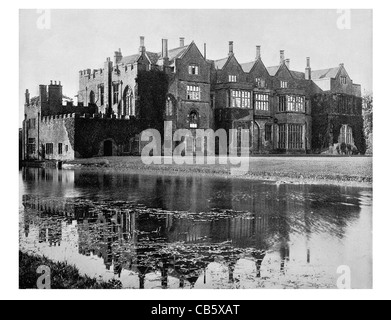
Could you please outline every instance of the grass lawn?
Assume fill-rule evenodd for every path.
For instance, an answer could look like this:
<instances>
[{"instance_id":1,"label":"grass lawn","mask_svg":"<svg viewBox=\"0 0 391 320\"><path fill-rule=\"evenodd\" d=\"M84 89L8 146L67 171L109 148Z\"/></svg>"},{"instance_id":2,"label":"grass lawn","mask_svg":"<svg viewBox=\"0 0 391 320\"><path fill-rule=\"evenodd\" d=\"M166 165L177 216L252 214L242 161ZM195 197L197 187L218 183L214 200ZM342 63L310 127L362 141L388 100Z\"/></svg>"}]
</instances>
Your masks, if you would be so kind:
<instances>
[{"instance_id":1,"label":"grass lawn","mask_svg":"<svg viewBox=\"0 0 391 320\"><path fill-rule=\"evenodd\" d=\"M247 178L272 180L279 181L286 181L310 183L314 182L325 183L363 183L369 185L372 181L372 158L368 157L314 157L310 156L306 157L288 157L290 156L278 157L269 156L267 157L255 157L249 158L249 169L243 177ZM162 163L162 164L145 165L142 161L140 157L111 157L107 158L80 159L66 163L75 166L80 166L83 168L98 168L106 170L122 171L136 173L150 172L168 174L178 174L231 176L231 168L236 166L215 164L213 165L181 165L175 164L171 165Z\"/></svg>"}]
</instances>

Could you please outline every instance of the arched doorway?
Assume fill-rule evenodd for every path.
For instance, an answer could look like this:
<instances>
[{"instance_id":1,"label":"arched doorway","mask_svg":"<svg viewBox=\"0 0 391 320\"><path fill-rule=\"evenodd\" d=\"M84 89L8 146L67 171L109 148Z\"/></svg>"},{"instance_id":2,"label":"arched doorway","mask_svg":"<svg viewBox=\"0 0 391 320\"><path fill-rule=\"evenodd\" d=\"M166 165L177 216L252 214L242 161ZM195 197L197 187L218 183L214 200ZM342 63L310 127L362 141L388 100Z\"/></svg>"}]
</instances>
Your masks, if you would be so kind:
<instances>
[{"instance_id":1,"label":"arched doorway","mask_svg":"<svg viewBox=\"0 0 391 320\"><path fill-rule=\"evenodd\" d=\"M105 141L104 142L104 156L109 157L113 156L113 142L111 140L107 140Z\"/></svg>"},{"instance_id":2,"label":"arched doorway","mask_svg":"<svg viewBox=\"0 0 391 320\"><path fill-rule=\"evenodd\" d=\"M133 93L129 86L126 86L126 87L123 94L123 115L129 115L134 116L133 103Z\"/></svg>"},{"instance_id":3,"label":"arched doorway","mask_svg":"<svg viewBox=\"0 0 391 320\"><path fill-rule=\"evenodd\" d=\"M95 98L95 94L94 91L91 91L89 97L89 103L91 104L95 104L96 102Z\"/></svg>"}]
</instances>

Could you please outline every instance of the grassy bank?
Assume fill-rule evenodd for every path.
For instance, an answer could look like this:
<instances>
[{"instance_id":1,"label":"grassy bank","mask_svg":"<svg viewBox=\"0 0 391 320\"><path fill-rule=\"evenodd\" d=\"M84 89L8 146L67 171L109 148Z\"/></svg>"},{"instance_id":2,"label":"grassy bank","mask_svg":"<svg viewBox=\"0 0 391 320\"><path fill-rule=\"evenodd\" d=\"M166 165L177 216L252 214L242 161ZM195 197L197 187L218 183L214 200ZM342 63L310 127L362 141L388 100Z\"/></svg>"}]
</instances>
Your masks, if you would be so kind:
<instances>
[{"instance_id":1,"label":"grassy bank","mask_svg":"<svg viewBox=\"0 0 391 320\"><path fill-rule=\"evenodd\" d=\"M40 275L37 272L38 267L43 266L49 267L51 271L51 288L54 289L121 289L121 283L116 281L106 282L101 282L95 279L80 275L78 269L65 263L56 263L44 257L33 256L25 253L19 252L19 289L37 289L37 281Z\"/></svg>"},{"instance_id":2,"label":"grassy bank","mask_svg":"<svg viewBox=\"0 0 391 320\"><path fill-rule=\"evenodd\" d=\"M286 183L333 184L352 186L363 186L370 187L372 182L372 158L366 157L285 157L255 157L249 159L249 171L244 175L238 178L244 178L260 180L267 180ZM227 177L232 177L231 172L232 166L216 164L217 165L169 165L165 164L153 165L144 165L140 157L113 157L107 158L81 159L66 163L72 167L93 170L98 169L108 171L136 173L153 173L183 175L201 175Z\"/></svg>"}]
</instances>

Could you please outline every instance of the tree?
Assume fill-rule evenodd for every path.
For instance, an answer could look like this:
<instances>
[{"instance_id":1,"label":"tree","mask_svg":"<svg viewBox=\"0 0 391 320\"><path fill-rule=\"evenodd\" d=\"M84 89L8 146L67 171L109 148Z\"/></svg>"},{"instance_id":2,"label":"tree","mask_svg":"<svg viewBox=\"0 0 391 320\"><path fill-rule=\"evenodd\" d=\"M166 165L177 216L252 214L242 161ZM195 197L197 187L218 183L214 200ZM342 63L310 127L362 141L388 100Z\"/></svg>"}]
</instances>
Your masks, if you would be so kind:
<instances>
[{"instance_id":1,"label":"tree","mask_svg":"<svg viewBox=\"0 0 391 320\"><path fill-rule=\"evenodd\" d=\"M373 97L372 93L368 93L364 95L363 100L363 109L364 129L364 133L366 141L367 147L367 154L373 154Z\"/></svg>"}]
</instances>

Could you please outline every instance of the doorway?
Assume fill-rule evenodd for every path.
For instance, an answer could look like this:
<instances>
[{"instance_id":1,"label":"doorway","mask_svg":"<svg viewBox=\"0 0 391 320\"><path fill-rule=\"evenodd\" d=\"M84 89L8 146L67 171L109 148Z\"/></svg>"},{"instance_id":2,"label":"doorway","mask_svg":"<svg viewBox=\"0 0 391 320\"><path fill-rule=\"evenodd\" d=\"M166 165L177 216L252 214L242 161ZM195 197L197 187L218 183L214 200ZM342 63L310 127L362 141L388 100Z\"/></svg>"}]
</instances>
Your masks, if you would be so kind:
<instances>
[{"instance_id":1,"label":"doorway","mask_svg":"<svg viewBox=\"0 0 391 320\"><path fill-rule=\"evenodd\" d=\"M113 142L110 140L106 140L104 143L104 156L109 157L111 157L113 154Z\"/></svg>"}]
</instances>

